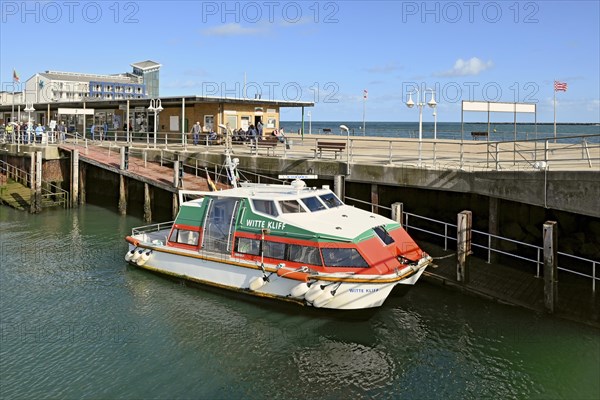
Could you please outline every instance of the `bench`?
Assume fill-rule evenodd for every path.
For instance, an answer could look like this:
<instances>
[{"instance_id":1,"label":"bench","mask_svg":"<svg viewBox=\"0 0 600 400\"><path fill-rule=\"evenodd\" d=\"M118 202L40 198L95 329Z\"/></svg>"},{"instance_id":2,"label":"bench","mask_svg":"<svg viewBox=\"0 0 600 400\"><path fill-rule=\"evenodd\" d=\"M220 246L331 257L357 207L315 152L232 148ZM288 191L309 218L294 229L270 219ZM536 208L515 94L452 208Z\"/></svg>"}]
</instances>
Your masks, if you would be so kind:
<instances>
[{"instance_id":1,"label":"bench","mask_svg":"<svg viewBox=\"0 0 600 400\"><path fill-rule=\"evenodd\" d=\"M222 136L217 134L212 140L210 134L205 133L201 133L200 135L199 133L199 145L219 145L223 144Z\"/></svg>"},{"instance_id":2,"label":"bench","mask_svg":"<svg viewBox=\"0 0 600 400\"><path fill-rule=\"evenodd\" d=\"M317 158L317 153L319 158L321 158L324 151L329 151L333 152L336 160L339 153L340 155L346 148L346 143L340 142L317 141L316 148L312 149L314 153L314 158Z\"/></svg>"},{"instance_id":3,"label":"bench","mask_svg":"<svg viewBox=\"0 0 600 400\"><path fill-rule=\"evenodd\" d=\"M477 140L478 137L488 137L488 132L484 131L472 131L471 134L473 139Z\"/></svg>"},{"instance_id":4,"label":"bench","mask_svg":"<svg viewBox=\"0 0 600 400\"><path fill-rule=\"evenodd\" d=\"M271 136L266 137L260 138L259 137L257 141L249 143L250 151L251 149L251 154L255 154L258 155L258 149L262 148L266 149L267 156L271 153L274 157L275 153L275 149L280 142L277 137Z\"/></svg>"}]
</instances>

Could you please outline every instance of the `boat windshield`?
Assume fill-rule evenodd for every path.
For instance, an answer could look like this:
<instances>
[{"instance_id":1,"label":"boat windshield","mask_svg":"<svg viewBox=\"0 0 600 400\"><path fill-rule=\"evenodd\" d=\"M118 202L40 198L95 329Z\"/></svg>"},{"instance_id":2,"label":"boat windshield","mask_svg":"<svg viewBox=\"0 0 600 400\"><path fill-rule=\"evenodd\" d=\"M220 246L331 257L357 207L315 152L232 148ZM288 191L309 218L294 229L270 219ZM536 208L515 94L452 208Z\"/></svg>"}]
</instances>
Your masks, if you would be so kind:
<instances>
[{"instance_id":1,"label":"boat windshield","mask_svg":"<svg viewBox=\"0 0 600 400\"><path fill-rule=\"evenodd\" d=\"M314 197L302 198L301 200L311 212L319 211L320 210L327 209L327 208L316 196L312 196Z\"/></svg>"},{"instance_id":2,"label":"boat windshield","mask_svg":"<svg viewBox=\"0 0 600 400\"><path fill-rule=\"evenodd\" d=\"M378 226L373 228L373 230L377 235L384 243L385 245L389 245L393 243L394 243L394 239L390 236L386 229L382 226Z\"/></svg>"},{"instance_id":3,"label":"boat windshield","mask_svg":"<svg viewBox=\"0 0 600 400\"><path fill-rule=\"evenodd\" d=\"M338 207L343 205L343 203L332 193L326 193L328 194L321 195L320 198L329 208L333 208Z\"/></svg>"},{"instance_id":4,"label":"boat windshield","mask_svg":"<svg viewBox=\"0 0 600 400\"><path fill-rule=\"evenodd\" d=\"M279 201L279 204L283 213L302 213L306 212L306 211L297 200L281 200L283 201Z\"/></svg>"},{"instance_id":5,"label":"boat windshield","mask_svg":"<svg viewBox=\"0 0 600 400\"><path fill-rule=\"evenodd\" d=\"M255 211L259 212L276 217L280 214L277 210L274 200L266 200L252 199L252 204Z\"/></svg>"},{"instance_id":6,"label":"boat windshield","mask_svg":"<svg viewBox=\"0 0 600 400\"><path fill-rule=\"evenodd\" d=\"M365 268L369 265L355 248L323 248L322 251L325 266L330 267L354 267Z\"/></svg>"}]
</instances>

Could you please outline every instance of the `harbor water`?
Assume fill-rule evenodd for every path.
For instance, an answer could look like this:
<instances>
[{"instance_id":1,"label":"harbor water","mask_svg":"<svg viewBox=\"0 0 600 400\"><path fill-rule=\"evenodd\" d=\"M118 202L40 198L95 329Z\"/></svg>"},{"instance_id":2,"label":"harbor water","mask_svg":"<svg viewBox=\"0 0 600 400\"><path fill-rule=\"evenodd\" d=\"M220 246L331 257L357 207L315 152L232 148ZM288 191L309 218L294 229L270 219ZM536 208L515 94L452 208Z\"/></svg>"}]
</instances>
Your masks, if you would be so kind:
<instances>
[{"instance_id":1,"label":"harbor water","mask_svg":"<svg viewBox=\"0 0 600 400\"><path fill-rule=\"evenodd\" d=\"M593 328L512 307L489 302L420 282L403 297L392 295L380 309L362 314L330 313L233 294L186 285L128 266L122 258L127 250L123 237L143 221L87 204L79 209L46 211L36 216L0 206L0 397L4 399L82 398L159 399L197 398L208 399L293 399L388 398L449 399L480 398L599 399L600 395L600 334Z\"/></svg>"}]
</instances>

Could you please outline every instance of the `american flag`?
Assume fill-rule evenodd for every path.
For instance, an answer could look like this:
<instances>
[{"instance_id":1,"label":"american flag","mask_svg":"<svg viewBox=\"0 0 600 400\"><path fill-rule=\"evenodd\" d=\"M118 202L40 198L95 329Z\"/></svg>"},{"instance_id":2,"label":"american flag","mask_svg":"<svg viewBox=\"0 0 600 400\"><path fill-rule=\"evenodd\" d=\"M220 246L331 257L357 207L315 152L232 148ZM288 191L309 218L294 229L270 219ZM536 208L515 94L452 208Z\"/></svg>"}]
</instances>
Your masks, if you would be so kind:
<instances>
[{"instance_id":1,"label":"american flag","mask_svg":"<svg viewBox=\"0 0 600 400\"><path fill-rule=\"evenodd\" d=\"M20 82L20 78L15 69L13 69L13 80L15 83L19 83Z\"/></svg>"},{"instance_id":2,"label":"american flag","mask_svg":"<svg viewBox=\"0 0 600 400\"><path fill-rule=\"evenodd\" d=\"M554 81L554 90L557 91L562 91L566 92L567 90L567 83L558 81Z\"/></svg>"},{"instance_id":3,"label":"american flag","mask_svg":"<svg viewBox=\"0 0 600 400\"><path fill-rule=\"evenodd\" d=\"M365 89L364 88L363 94L363 98L366 99L368 98L368 91Z\"/></svg>"}]
</instances>

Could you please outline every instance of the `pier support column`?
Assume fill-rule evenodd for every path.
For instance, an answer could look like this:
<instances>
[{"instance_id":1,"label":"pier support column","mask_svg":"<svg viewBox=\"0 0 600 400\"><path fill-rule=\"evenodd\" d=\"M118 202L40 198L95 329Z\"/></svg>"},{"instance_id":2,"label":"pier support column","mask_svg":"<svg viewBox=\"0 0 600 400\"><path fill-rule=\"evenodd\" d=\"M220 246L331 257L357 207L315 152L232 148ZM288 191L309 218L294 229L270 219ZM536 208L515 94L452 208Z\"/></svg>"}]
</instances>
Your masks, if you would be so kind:
<instances>
[{"instance_id":1,"label":"pier support column","mask_svg":"<svg viewBox=\"0 0 600 400\"><path fill-rule=\"evenodd\" d=\"M376 184L371 184L371 199L372 207L371 205L372 210L371 210L373 214L378 214L379 197L378 190L378 185Z\"/></svg>"},{"instance_id":2,"label":"pier support column","mask_svg":"<svg viewBox=\"0 0 600 400\"><path fill-rule=\"evenodd\" d=\"M471 211L463 211L458 214L457 223L457 281L464 283L468 283L469 279L468 262L468 257L471 252L471 245L472 213Z\"/></svg>"},{"instance_id":3,"label":"pier support column","mask_svg":"<svg viewBox=\"0 0 600 400\"><path fill-rule=\"evenodd\" d=\"M42 153L43 152L39 151L32 154L32 159L34 166L34 171L31 176L32 176L32 192L30 204L30 213L38 213L42 211Z\"/></svg>"},{"instance_id":4,"label":"pier support column","mask_svg":"<svg viewBox=\"0 0 600 400\"><path fill-rule=\"evenodd\" d=\"M148 184L144 182L144 214L143 218L145 222L149 222L152 220L151 201L150 189Z\"/></svg>"},{"instance_id":5,"label":"pier support column","mask_svg":"<svg viewBox=\"0 0 600 400\"><path fill-rule=\"evenodd\" d=\"M551 313L554 313L557 303L558 296L557 285L557 236L556 221L546 221L543 226L543 248L544 270L544 302L546 310Z\"/></svg>"},{"instance_id":6,"label":"pier support column","mask_svg":"<svg viewBox=\"0 0 600 400\"><path fill-rule=\"evenodd\" d=\"M126 215L127 207L127 191L126 187L125 178L123 175L119 175L119 195L118 210L120 215Z\"/></svg>"},{"instance_id":7,"label":"pier support column","mask_svg":"<svg viewBox=\"0 0 600 400\"><path fill-rule=\"evenodd\" d=\"M183 161L180 161L178 156L177 155L178 159L174 163L173 180L173 186L177 188L183 188L183 177L184 173L183 166Z\"/></svg>"},{"instance_id":8,"label":"pier support column","mask_svg":"<svg viewBox=\"0 0 600 400\"><path fill-rule=\"evenodd\" d=\"M339 198L343 201L345 201L345 189L344 176L342 175L335 175L334 178L334 192L338 198Z\"/></svg>"},{"instance_id":9,"label":"pier support column","mask_svg":"<svg viewBox=\"0 0 600 400\"><path fill-rule=\"evenodd\" d=\"M399 223L402 227L403 225L403 203L401 202L396 202L391 205L392 211L391 210L392 219Z\"/></svg>"},{"instance_id":10,"label":"pier support column","mask_svg":"<svg viewBox=\"0 0 600 400\"><path fill-rule=\"evenodd\" d=\"M178 195L177 193L173 193L172 198L172 216L173 220L175 220L177 216L179 206L178 203Z\"/></svg>"},{"instance_id":11,"label":"pier support column","mask_svg":"<svg viewBox=\"0 0 600 400\"><path fill-rule=\"evenodd\" d=\"M489 198L488 225L488 232L493 235L499 235L498 206L498 198L491 197ZM491 251L489 252L488 263L496 261L497 257L497 253ZM497 248L498 240L491 237L490 244L492 248Z\"/></svg>"},{"instance_id":12,"label":"pier support column","mask_svg":"<svg viewBox=\"0 0 600 400\"><path fill-rule=\"evenodd\" d=\"M72 159L71 162L71 207L76 207L78 203L79 191L79 151L75 149L71 154Z\"/></svg>"},{"instance_id":13,"label":"pier support column","mask_svg":"<svg viewBox=\"0 0 600 400\"><path fill-rule=\"evenodd\" d=\"M86 187L85 185L87 170L85 166L86 165L82 165L80 170L79 179L79 185L80 189L79 198L79 204L82 205L86 203Z\"/></svg>"}]
</instances>

